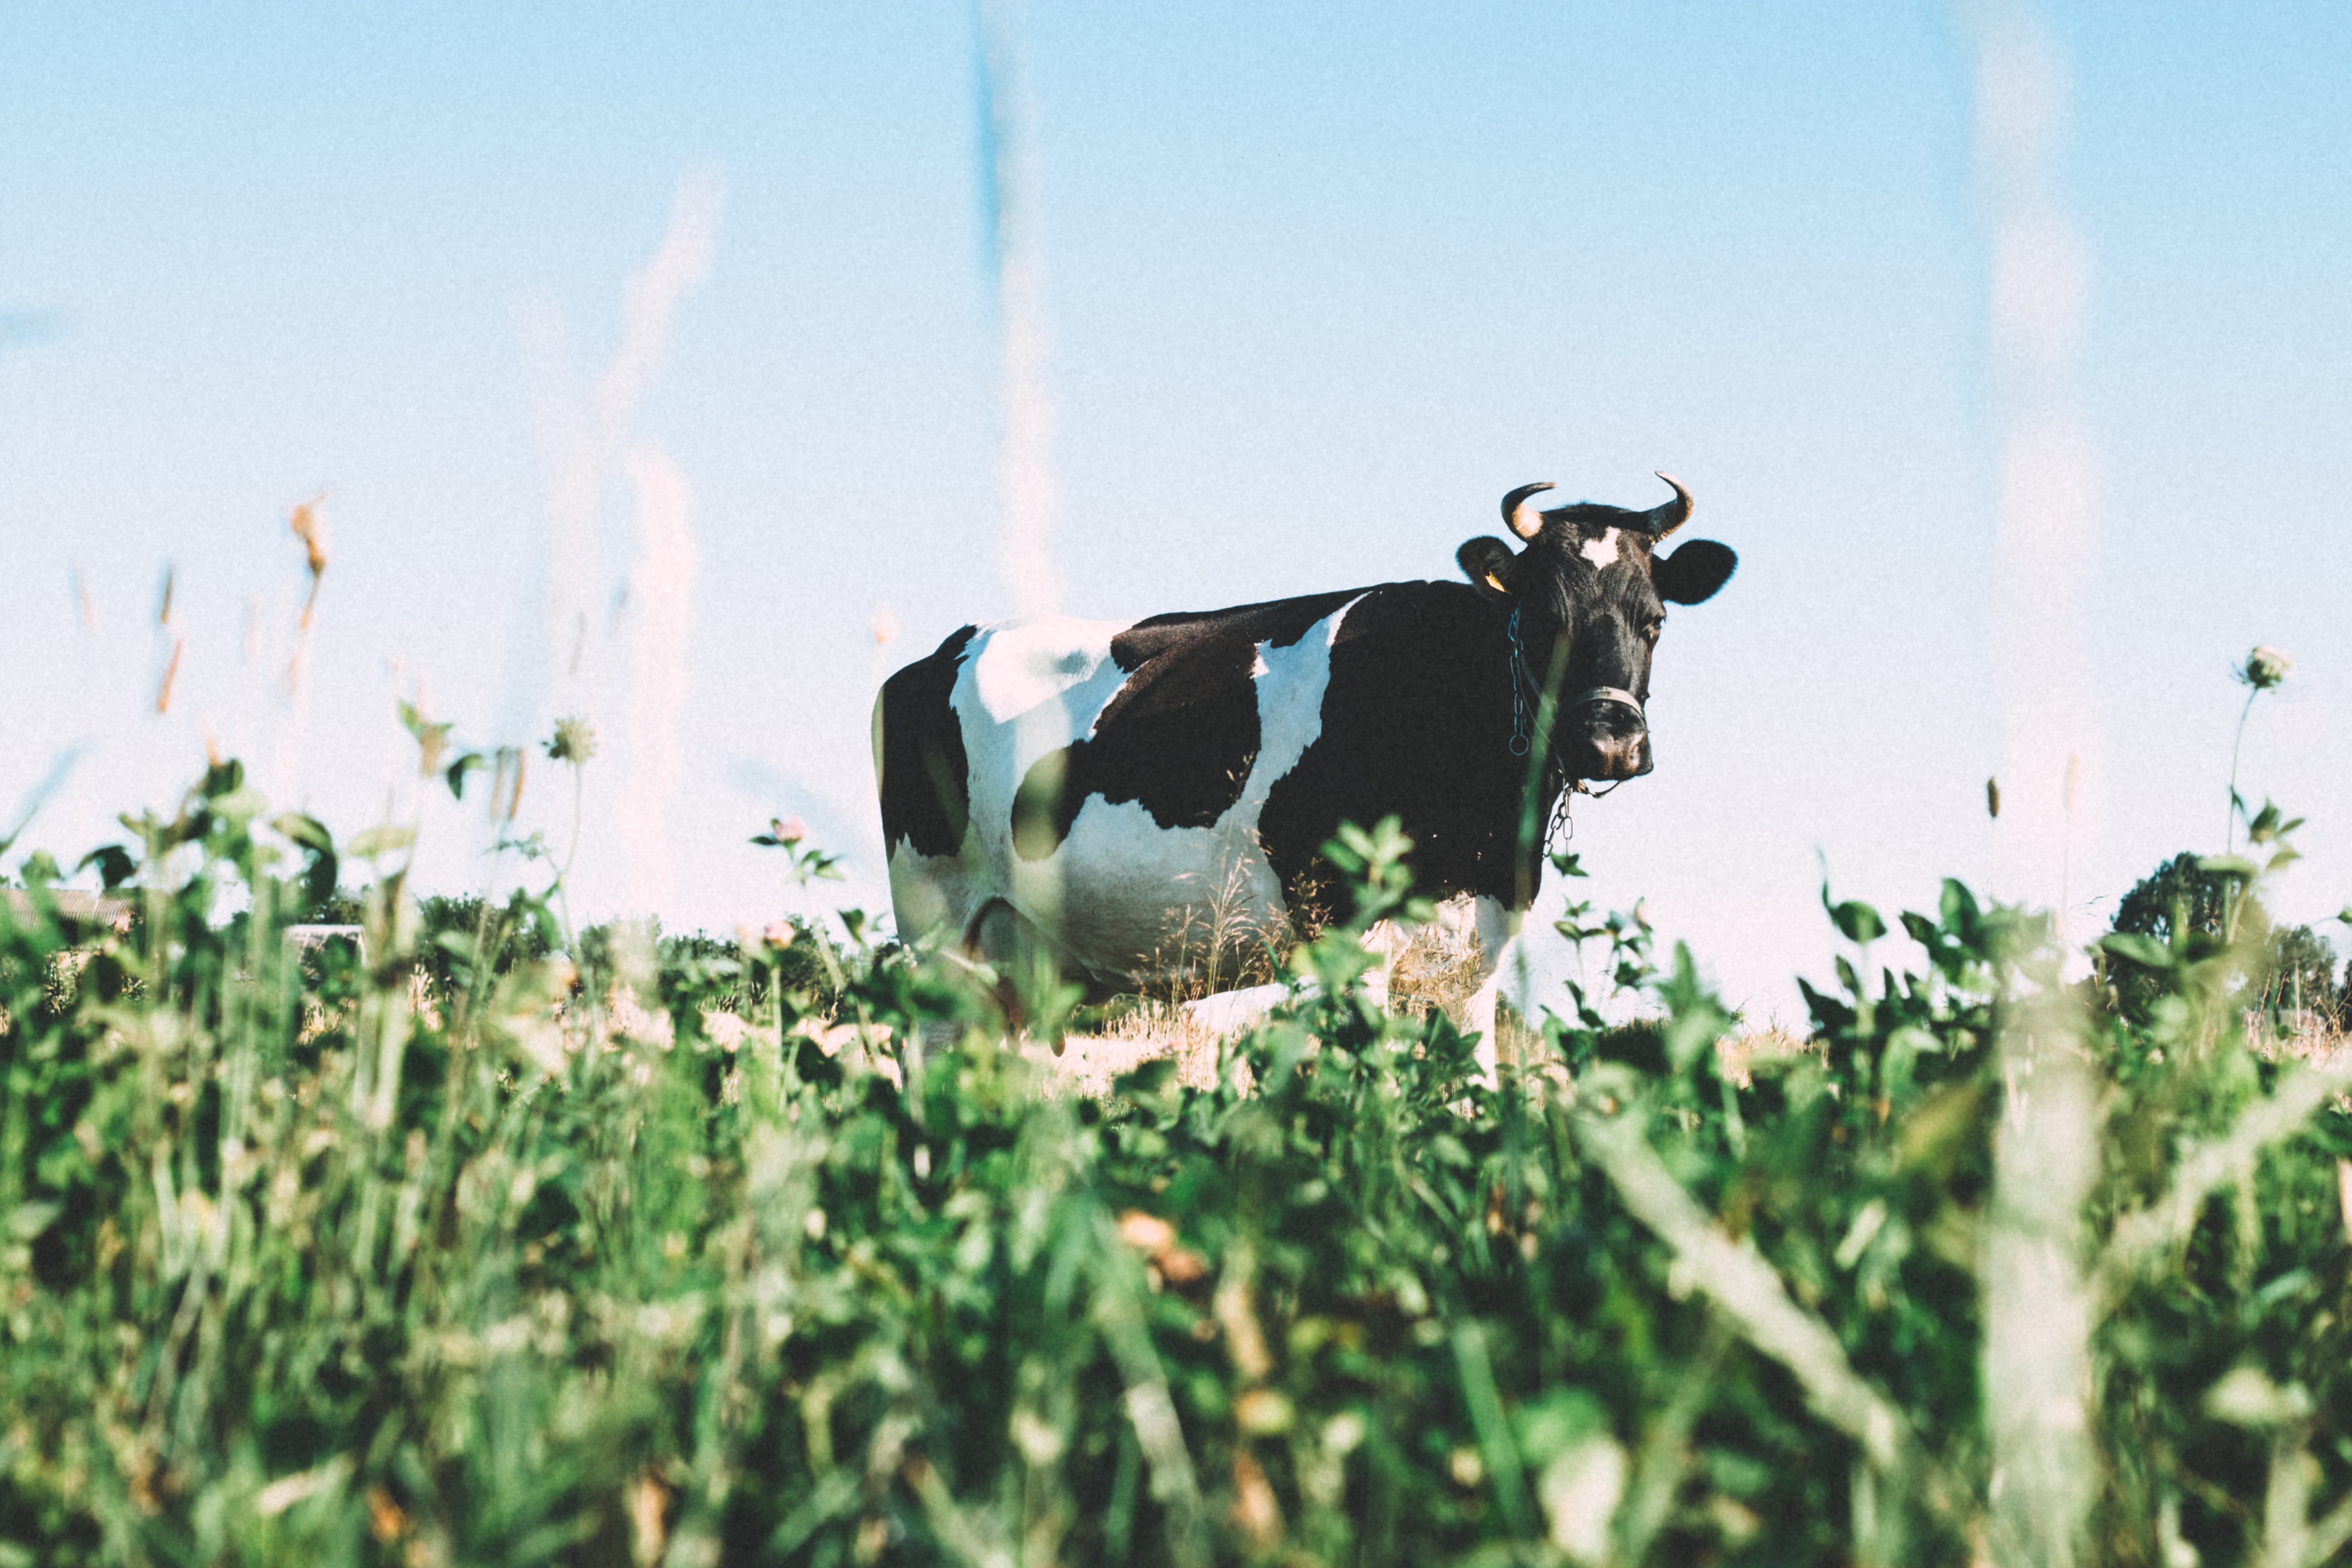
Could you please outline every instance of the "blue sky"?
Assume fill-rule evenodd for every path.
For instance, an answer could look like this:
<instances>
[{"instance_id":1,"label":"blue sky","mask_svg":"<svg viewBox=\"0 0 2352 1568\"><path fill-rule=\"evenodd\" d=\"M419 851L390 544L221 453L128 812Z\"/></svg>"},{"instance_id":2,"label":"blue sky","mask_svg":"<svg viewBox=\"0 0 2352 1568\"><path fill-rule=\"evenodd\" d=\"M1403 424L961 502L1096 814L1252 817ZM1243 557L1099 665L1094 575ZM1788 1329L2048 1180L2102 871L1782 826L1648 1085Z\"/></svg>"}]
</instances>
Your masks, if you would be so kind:
<instances>
[{"instance_id":1,"label":"blue sky","mask_svg":"<svg viewBox=\"0 0 2352 1568\"><path fill-rule=\"evenodd\" d=\"M659 247L681 177L724 184L707 276L680 300L626 435L684 477L696 552L677 788L661 833L675 874L668 923L727 929L777 904L775 869L743 841L774 813L799 813L852 855L854 897L877 903L866 721L878 675L1013 601L998 570L996 326L978 227L973 16L967 5L123 7L16 4L0 19L0 812L79 750L27 840L79 855L128 806L167 803L215 743L347 833L415 806L394 696L416 696L480 744L578 707L600 721L579 890L598 913L626 902L613 818L647 742L625 725L644 589L627 484L613 474L573 566L600 612L578 677L547 676L548 473L541 409L602 371L622 339L624 289ZM1025 27L1060 505L1054 550L1072 612L1118 617L1440 574L1513 483L1647 506L1669 468L1744 564L1717 601L1675 615L1655 679L1656 774L1577 815L1593 892L1689 939L1734 998L1791 1012L1789 973L1826 970L1821 859L1843 894L1919 907L1942 876L1995 873L1981 788L2004 758L1994 563L2003 416L1988 258L1998 212L1979 175L1975 37L1997 7L1072 5L1029 0ZM2066 83L2050 191L2090 262L2066 395L2088 437L2096 542L2076 596L2086 790L2065 882L2086 931L2136 876L2179 847L2218 848L2238 657L2259 640L2295 656L2294 678L2249 730L2243 783L2313 817L2279 904L2310 920L2352 899L2352 625L2341 609L2352 572L2352 16L2339 6L2051 5L2037 9ZM301 699L283 682L304 578L286 513L320 491L333 537ZM430 886L480 880L478 816L430 805L420 867ZM170 643L152 617L167 562L184 652L170 713L152 710ZM571 802L541 768L525 817L560 831ZM901 631L877 653L869 628L885 604ZM2050 880L2012 854L2010 892Z\"/></svg>"}]
</instances>

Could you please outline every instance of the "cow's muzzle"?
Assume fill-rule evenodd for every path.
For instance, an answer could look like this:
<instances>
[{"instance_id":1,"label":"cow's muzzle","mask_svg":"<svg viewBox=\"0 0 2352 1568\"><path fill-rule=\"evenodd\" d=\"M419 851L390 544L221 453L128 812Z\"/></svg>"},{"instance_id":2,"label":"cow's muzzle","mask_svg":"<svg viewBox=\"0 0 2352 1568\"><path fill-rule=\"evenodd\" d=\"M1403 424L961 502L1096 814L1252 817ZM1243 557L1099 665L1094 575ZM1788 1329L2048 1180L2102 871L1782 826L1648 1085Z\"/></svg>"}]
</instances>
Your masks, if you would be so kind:
<instances>
[{"instance_id":1,"label":"cow's muzzle","mask_svg":"<svg viewBox=\"0 0 2352 1568\"><path fill-rule=\"evenodd\" d=\"M1621 688L1597 687L1570 695L1561 704L1561 712L1568 728L1554 753L1571 778L1616 781L1648 773L1654 766L1644 712L1637 696Z\"/></svg>"},{"instance_id":2,"label":"cow's muzzle","mask_svg":"<svg viewBox=\"0 0 2352 1568\"><path fill-rule=\"evenodd\" d=\"M1549 754L1570 780L1620 781L1652 772L1653 764L1642 699L1628 689L1598 685L1566 695L1551 710L1558 720ZM1519 636L1519 613L1515 607L1507 624L1513 708L1512 756L1525 757L1534 744L1535 716L1542 710L1540 686Z\"/></svg>"}]
</instances>

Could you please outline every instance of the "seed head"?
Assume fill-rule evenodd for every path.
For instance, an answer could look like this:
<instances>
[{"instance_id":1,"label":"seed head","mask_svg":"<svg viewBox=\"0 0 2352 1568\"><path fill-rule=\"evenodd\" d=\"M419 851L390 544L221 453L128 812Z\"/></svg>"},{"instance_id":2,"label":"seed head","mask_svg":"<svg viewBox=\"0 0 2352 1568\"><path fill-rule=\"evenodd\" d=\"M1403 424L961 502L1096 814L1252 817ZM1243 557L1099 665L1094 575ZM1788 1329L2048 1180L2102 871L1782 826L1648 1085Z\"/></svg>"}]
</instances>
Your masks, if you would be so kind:
<instances>
[{"instance_id":1,"label":"seed head","mask_svg":"<svg viewBox=\"0 0 2352 1568\"><path fill-rule=\"evenodd\" d=\"M557 720L551 738L544 744L551 760L582 765L593 759L596 751L595 733L586 718L575 715Z\"/></svg>"},{"instance_id":2,"label":"seed head","mask_svg":"<svg viewBox=\"0 0 2352 1568\"><path fill-rule=\"evenodd\" d=\"M2258 645L2251 650L2243 664L2236 673L2239 680L2257 691L2273 689L2283 683L2291 668L2291 659L2284 651L2268 645Z\"/></svg>"},{"instance_id":3,"label":"seed head","mask_svg":"<svg viewBox=\"0 0 2352 1568\"><path fill-rule=\"evenodd\" d=\"M289 520L290 532L303 544L310 586L300 616L300 626L306 630L311 626L324 571L328 563L326 523L318 508L325 497L321 494L294 508Z\"/></svg>"},{"instance_id":4,"label":"seed head","mask_svg":"<svg viewBox=\"0 0 2352 1568\"><path fill-rule=\"evenodd\" d=\"M295 507L289 518L289 531L305 547L307 569L314 581L322 575L328 563L326 525L317 507L324 497L316 497Z\"/></svg>"}]
</instances>

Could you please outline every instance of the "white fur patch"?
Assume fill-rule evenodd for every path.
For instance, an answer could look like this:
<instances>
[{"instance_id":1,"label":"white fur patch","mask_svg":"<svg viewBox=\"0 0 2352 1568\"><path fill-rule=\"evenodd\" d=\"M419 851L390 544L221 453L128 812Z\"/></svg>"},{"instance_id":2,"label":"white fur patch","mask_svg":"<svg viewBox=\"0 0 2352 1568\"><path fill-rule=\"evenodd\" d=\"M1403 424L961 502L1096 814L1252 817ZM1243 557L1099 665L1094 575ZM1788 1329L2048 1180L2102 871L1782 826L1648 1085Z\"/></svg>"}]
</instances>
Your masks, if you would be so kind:
<instances>
[{"instance_id":1,"label":"white fur patch","mask_svg":"<svg viewBox=\"0 0 2352 1568\"><path fill-rule=\"evenodd\" d=\"M1215 994L1181 1004L1181 1010L1193 1024L1211 1034L1221 1036L1236 1035L1263 1020L1275 1008L1289 999L1293 989L1288 984L1273 984Z\"/></svg>"},{"instance_id":2,"label":"white fur patch","mask_svg":"<svg viewBox=\"0 0 2352 1568\"><path fill-rule=\"evenodd\" d=\"M1580 553L1597 569L1604 568L1614 563L1619 558L1619 529L1612 527L1605 530L1599 538L1586 542L1580 548Z\"/></svg>"},{"instance_id":3,"label":"white fur patch","mask_svg":"<svg viewBox=\"0 0 2352 1568\"><path fill-rule=\"evenodd\" d=\"M1108 660L1111 637L1125 627L1118 623L1055 618L1005 624L985 629L965 658L964 674L971 681L980 706L992 721L1004 723L1088 680Z\"/></svg>"}]
</instances>

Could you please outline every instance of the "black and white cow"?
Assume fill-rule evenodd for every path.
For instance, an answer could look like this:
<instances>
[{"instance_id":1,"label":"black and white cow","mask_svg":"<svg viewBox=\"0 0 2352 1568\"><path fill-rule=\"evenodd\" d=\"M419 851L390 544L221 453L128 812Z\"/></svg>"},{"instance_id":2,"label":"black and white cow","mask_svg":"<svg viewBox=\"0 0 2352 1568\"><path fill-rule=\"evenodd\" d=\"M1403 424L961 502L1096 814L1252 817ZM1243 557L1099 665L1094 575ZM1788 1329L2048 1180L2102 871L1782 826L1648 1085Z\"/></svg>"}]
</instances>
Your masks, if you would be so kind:
<instances>
[{"instance_id":1,"label":"black and white cow","mask_svg":"<svg viewBox=\"0 0 2352 1568\"><path fill-rule=\"evenodd\" d=\"M1675 499L1645 512L1591 503L1538 511L1528 498L1552 486L1527 485L1504 498L1502 512L1523 547L1480 536L1456 552L1468 583L1396 583L1125 624L1058 618L966 626L884 683L873 722L882 818L897 922L903 937L941 934L998 958L1024 935L1045 942L1098 994L1171 984L1200 966L1209 940L1263 942L1332 909L1330 870L1318 853L1342 823L1400 818L1422 891L1472 899L1486 980L1463 1016L1491 1066L1496 973L1541 877L1524 825L1541 824L1575 781L1627 779L1653 768L1643 708L1664 604L1706 601L1734 572L1734 552L1708 540L1654 549L1691 514L1690 495L1669 477ZM1559 702L1547 756L1528 762L1547 685Z\"/></svg>"}]
</instances>

